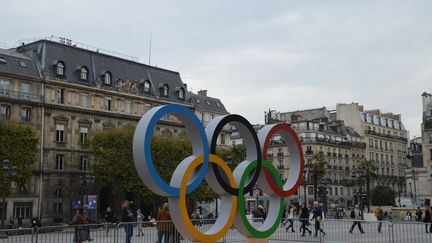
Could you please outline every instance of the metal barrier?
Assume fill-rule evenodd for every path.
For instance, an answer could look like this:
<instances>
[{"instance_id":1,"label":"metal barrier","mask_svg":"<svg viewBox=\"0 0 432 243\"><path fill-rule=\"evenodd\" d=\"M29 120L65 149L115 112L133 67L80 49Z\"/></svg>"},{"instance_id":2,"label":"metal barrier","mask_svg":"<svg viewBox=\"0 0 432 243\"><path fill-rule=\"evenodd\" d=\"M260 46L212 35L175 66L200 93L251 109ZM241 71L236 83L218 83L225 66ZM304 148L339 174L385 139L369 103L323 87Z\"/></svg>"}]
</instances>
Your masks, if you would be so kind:
<instances>
[{"instance_id":1,"label":"metal barrier","mask_svg":"<svg viewBox=\"0 0 432 243\"><path fill-rule=\"evenodd\" d=\"M356 221L352 220L343 220L327 219L320 222L320 227L324 232L316 231L315 227L316 221L293 219L291 220L285 220L271 237L269 242L321 242L325 243L330 242L343 242L358 243L362 242L395 243L409 242L418 243L428 243L432 242L432 233L428 233L426 233L426 223L414 222L360 221L364 233L361 233L357 222L352 233L348 232ZM156 242L163 242L166 237L170 243L191 242L184 239L176 230L171 221L161 221L156 223L148 222L138 222L111 224L73 225L41 227L35 230L29 228L0 230L0 243L51 243L74 242L74 237L77 231L87 231L92 242L111 243L118 243L127 242L127 233L132 234L131 238L133 243ZM245 242L246 238L239 233L233 226L229 231L226 236L219 240L219 242ZM208 220L198 220L194 221L195 227L202 232L206 231L214 224L215 220L212 219ZM257 228L262 224L262 220L254 218L253 223ZM304 222L307 228L303 237L301 227ZM381 222L381 233L377 231ZM431 224L427 224L428 230L430 232Z\"/></svg>"}]
</instances>

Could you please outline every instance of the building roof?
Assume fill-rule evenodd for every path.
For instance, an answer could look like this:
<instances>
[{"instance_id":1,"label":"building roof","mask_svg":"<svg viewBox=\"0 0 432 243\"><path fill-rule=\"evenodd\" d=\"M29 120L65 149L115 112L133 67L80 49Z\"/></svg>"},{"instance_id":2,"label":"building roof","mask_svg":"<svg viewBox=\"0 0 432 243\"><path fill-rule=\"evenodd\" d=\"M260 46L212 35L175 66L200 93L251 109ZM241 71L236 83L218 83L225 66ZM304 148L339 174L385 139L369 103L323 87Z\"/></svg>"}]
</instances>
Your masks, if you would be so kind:
<instances>
[{"instance_id":1,"label":"building roof","mask_svg":"<svg viewBox=\"0 0 432 243\"><path fill-rule=\"evenodd\" d=\"M16 52L15 49L10 49L6 50L4 49L0 49L0 72L12 73L21 75L30 76L36 78L40 78L40 73L38 69L37 64L34 60L22 54Z\"/></svg>"},{"instance_id":2,"label":"building roof","mask_svg":"<svg viewBox=\"0 0 432 243\"><path fill-rule=\"evenodd\" d=\"M228 114L228 112L221 101L217 98L210 97L206 95L194 94L196 93L189 92L189 95L190 101L197 109L202 110L207 110L215 112L222 114Z\"/></svg>"},{"instance_id":3,"label":"building roof","mask_svg":"<svg viewBox=\"0 0 432 243\"><path fill-rule=\"evenodd\" d=\"M279 114L279 120L284 121L289 123L293 121L302 120L310 120L308 121L317 120L330 121L330 114L325 106L321 108L309 109L305 110L301 110L289 112L284 112Z\"/></svg>"},{"instance_id":4,"label":"building roof","mask_svg":"<svg viewBox=\"0 0 432 243\"><path fill-rule=\"evenodd\" d=\"M199 109L206 110L223 114L228 113L220 100L212 97L206 97L187 92L187 88L180 76L179 72L169 70L140 63L133 58L128 59L118 55L109 55L107 51L95 48L89 49L82 48L83 45L76 46L72 43L58 42L51 38L37 40L20 46L16 48L5 50L0 48L0 57L6 58L6 63L2 63L0 58L0 72L5 72L15 74L21 74L41 78L47 77L83 85L94 86L109 90L117 91L121 88L119 84L125 80L128 85L135 85L138 94L146 97L159 99L177 103L182 103L195 105ZM56 64L62 62L65 66L64 77L57 77L55 71ZM81 80L79 76L79 70L84 66L88 71L88 81ZM111 85L104 85L104 74L108 72L111 76ZM141 92L144 82L150 82L150 92ZM168 96L163 96L161 91L166 84L168 87ZM178 93L182 88L184 92L184 99L180 99ZM19 61L26 62L26 68L19 67ZM197 104L197 99L203 102Z\"/></svg>"}]
</instances>

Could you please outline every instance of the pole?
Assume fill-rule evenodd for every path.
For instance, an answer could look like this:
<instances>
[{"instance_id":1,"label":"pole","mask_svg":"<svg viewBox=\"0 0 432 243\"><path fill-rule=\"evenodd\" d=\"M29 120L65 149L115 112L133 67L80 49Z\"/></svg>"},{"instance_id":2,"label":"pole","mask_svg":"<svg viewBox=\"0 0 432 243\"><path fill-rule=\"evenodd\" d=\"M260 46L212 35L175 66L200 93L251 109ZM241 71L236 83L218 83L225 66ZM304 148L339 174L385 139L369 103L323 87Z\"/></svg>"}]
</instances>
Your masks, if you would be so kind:
<instances>
[{"instance_id":1,"label":"pole","mask_svg":"<svg viewBox=\"0 0 432 243\"><path fill-rule=\"evenodd\" d=\"M318 164L314 163L313 168L313 178L314 194L314 201L317 201L317 188L318 184L317 171L317 165Z\"/></svg>"},{"instance_id":2,"label":"pole","mask_svg":"<svg viewBox=\"0 0 432 243\"><path fill-rule=\"evenodd\" d=\"M368 213L370 213L370 195L369 197L370 193L370 178L368 170L366 173L366 189L367 205Z\"/></svg>"},{"instance_id":3,"label":"pole","mask_svg":"<svg viewBox=\"0 0 432 243\"><path fill-rule=\"evenodd\" d=\"M41 130L40 149L40 172L39 191L38 210L38 217L41 221L42 211L43 190L43 162L44 142L45 124L44 122L45 118L44 105L42 105L41 110ZM42 98L45 99L45 96L44 83L42 83ZM44 99L43 102L45 101Z\"/></svg>"},{"instance_id":4,"label":"pole","mask_svg":"<svg viewBox=\"0 0 432 243\"><path fill-rule=\"evenodd\" d=\"M415 171L413 168L413 177L414 191L414 201L416 204L416 196L417 198L416 191L416 180L415 175Z\"/></svg>"}]
</instances>

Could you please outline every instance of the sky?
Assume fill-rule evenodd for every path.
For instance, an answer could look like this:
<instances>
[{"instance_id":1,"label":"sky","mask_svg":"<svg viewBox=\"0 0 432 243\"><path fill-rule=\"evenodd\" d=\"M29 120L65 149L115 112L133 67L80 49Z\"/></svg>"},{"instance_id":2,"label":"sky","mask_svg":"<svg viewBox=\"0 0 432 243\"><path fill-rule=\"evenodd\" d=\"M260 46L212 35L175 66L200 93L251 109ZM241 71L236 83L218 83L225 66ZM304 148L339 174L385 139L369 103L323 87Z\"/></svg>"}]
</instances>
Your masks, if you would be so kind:
<instances>
[{"instance_id":1,"label":"sky","mask_svg":"<svg viewBox=\"0 0 432 243\"><path fill-rule=\"evenodd\" d=\"M72 1L22 0L2 0L2 23L0 27L0 42L12 45L25 38L59 36L102 48L138 57L141 63L149 63L150 36L152 36L152 52L150 64L179 72L184 82L195 92L205 88L210 96L220 98L230 113L236 113L245 117L252 123L264 123L264 112L270 109L283 112L322 107L335 108L337 103L359 102L367 109L379 108L383 111L402 114L402 120L412 136L421 136L420 128L422 111L421 94L425 91L432 92L432 13L432 1L428 0L374 0L350 1L316 0L300 1L280 0L256 1L196 0L168 1L164 0L150 1L76 0Z\"/></svg>"}]
</instances>

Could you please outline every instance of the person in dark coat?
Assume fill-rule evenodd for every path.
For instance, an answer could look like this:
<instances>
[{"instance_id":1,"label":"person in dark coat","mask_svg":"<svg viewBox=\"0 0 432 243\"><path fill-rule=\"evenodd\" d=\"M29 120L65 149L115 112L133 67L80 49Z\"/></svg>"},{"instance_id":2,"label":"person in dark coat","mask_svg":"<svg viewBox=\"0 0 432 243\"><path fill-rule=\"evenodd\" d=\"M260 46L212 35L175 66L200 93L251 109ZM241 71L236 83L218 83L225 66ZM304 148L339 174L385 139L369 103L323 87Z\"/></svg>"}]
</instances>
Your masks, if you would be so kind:
<instances>
[{"instance_id":1,"label":"person in dark coat","mask_svg":"<svg viewBox=\"0 0 432 243\"><path fill-rule=\"evenodd\" d=\"M132 210L129 208L129 204L130 204L129 200L125 199L123 202L121 212L121 221L126 224L124 224L124 227L126 235L126 243L130 243L133 235L133 226L131 223L134 219Z\"/></svg>"},{"instance_id":2,"label":"person in dark coat","mask_svg":"<svg viewBox=\"0 0 432 243\"><path fill-rule=\"evenodd\" d=\"M312 231L307 227L309 224L309 211L307 207L306 207L304 203L302 203L301 206L301 211L299 217L301 224L300 231L302 231L302 235L300 236L304 237L305 235L305 231L308 231L310 236L312 233Z\"/></svg>"},{"instance_id":3,"label":"person in dark coat","mask_svg":"<svg viewBox=\"0 0 432 243\"><path fill-rule=\"evenodd\" d=\"M427 206L425 211L425 215L423 221L425 223L425 227L426 233L432 233L431 216L430 206ZM429 227L429 232L428 230Z\"/></svg>"},{"instance_id":4,"label":"person in dark coat","mask_svg":"<svg viewBox=\"0 0 432 243\"><path fill-rule=\"evenodd\" d=\"M418 207L416 213L416 221L418 222L422 222L422 218L423 212L420 207Z\"/></svg>"},{"instance_id":5,"label":"person in dark coat","mask_svg":"<svg viewBox=\"0 0 432 243\"><path fill-rule=\"evenodd\" d=\"M324 235L326 234L324 230L321 227L321 221L323 218L323 213L317 201L316 200L313 204L312 215L313 213L313 218L315 222L315 235L313 236L317 237L318 233L318 231L322 233Z\"/></svg>"},{"instance_id":6,"label":"person in dark coat","mask_svg":"<svg viewBox=\"0 0 432 243\"><path fill-rule=\"evenodd\" d=\"M104 215L104 219L106 224L109 224L113 223L113 218L111 210L110 206L109 208L108 206ZM108 237L110 225L106 225L106 234Z\"/></svg>"}]
</instances>

